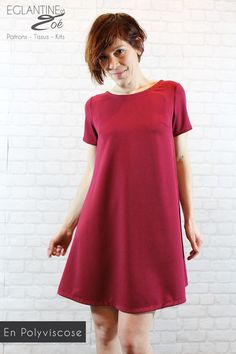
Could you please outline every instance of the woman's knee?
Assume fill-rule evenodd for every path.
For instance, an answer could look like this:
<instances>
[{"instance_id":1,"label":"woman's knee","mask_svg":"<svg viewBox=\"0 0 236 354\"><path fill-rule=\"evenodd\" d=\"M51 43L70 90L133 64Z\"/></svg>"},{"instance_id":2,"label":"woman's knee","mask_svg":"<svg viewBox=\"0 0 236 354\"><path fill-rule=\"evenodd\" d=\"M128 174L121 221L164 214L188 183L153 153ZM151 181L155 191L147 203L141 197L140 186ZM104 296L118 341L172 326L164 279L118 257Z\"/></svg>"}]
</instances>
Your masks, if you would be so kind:
<instances>
[{"instance_id":1,"label":"woman's knee","mask_svg":"<svg viewBox=\"0 0 236 354\"><path fill-rule=\"evenodd\" d=\"M95 326L95 332L98 339L103 342L108 342L114 339L114 338L117 334L117 326L115 323L107 321L102 322L104 323L96 323Z\"/></svg>"},{"instance_id":2,"label":"woman's knee","mask_svg":"<svg viewBox=\"0 0 236 354\"><path fill-rule=\"evenodd\" d=\"M149 338L144 337L130 334L130 333L126 335L127 334L122 335L118 333L119 338L122 349L123 354L144 354L149 353L150 349L150 345Z\"/></svg>"},{"instance_id":3,"label":"woman's knee","mask_svg":"<svg viewBox=\"0 0 236 354\"><path fill-rule=\"evenodd\" d=\"M118 327L118 335L119 339L122 349L125 354L145 354L151 352L150 337L150 329L154 316L154 312L150 312L138 314L132 314L120 312Z\"/></svg>"},{"instance_id":4,"label":"woman's knee","mask_svg":"<svg viewBox=\"0 0 236 354\"><path fill-rule=\"evenodd\" d=\"M113 309L106 307L102 307L98 306L94 307L91 306L91 311L94 324L95 328L95 332L97 339L101 342L105 343L110 341L114 339L114 338L117 334L117 325L118 321L117 312Z\"/></svg>"}]
</instances>

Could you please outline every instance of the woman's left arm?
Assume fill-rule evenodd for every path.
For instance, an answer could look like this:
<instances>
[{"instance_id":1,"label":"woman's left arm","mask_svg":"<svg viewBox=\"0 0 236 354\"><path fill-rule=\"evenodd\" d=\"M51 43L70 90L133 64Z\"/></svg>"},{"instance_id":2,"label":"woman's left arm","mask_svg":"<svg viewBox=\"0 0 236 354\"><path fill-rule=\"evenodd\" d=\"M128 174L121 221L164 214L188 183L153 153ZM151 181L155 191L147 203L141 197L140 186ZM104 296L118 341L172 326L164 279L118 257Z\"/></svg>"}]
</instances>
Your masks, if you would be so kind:
<instances>
[{"instance_id":1,"label":"woman's left arm","mask_svg":"<svg viewBox=\"0 0 236 354\"><path fill-rule=\"evenodd\" d=\"M203 242L203 238L197 227L194 217L193 203L192 192L192 175L189 155L187 145L187 132L179 135L174 138L176 157L177 172L178 178L179 193L180 201L184 216L184 225L186 236L190 243L192 248L192 250L187 258L189 260L195 257L200 251Z\"/></svg>"}]
</instances>

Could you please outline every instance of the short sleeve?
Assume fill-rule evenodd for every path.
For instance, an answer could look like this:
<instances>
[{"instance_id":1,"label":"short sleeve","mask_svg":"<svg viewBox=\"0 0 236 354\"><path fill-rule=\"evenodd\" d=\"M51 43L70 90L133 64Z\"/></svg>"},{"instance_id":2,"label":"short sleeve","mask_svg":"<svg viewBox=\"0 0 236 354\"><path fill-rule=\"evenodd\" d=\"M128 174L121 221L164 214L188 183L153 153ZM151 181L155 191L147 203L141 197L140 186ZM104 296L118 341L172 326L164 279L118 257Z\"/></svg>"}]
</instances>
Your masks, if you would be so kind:
<instances>
[{"instance_id":1,"label":"short sleeve","mask_svg":"<svg viewBox=\"0 0 236 354\"><path fill-rule=\"evenodd\" d=\"M188 115L186 103L186 97L184 89L181 85L181 84L177 83L175 88L174 109L172 121L172 129L173 135L174 137L190 130L193 129Z\"/></svg>"},{"instance_id":2,"label":"short sleeve","mask_svg":"<svg viewBox=\"0 0 236 354\"><path fill-rule=\"evenodd\" d=\"M85 142L93 145L97 145L97 141L98 135L93 123L92 113L91 108L91 102L92 96L85 104L85 111L84 130L83 141L85 141Z\"/></svg>"}]
</instances>

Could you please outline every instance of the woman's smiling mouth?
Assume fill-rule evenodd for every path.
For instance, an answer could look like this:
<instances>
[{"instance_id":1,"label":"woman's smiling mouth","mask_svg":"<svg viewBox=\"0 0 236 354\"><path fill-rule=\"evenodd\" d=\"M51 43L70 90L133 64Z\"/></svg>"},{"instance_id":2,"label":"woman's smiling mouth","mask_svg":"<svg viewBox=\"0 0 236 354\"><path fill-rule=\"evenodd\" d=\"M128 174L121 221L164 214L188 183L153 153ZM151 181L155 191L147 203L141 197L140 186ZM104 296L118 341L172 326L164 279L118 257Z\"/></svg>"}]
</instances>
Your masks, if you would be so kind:
<instances>
[{"instance_id":1,"label":"woman's smiling mouth","mask_svg":"<svg viewBox=\"0 0 236 354\"><path fill-rule=\"evenodd\" d=\"M113 73L113 75L120 76L125 72L128 70L126 68L126 70L115 73Z\"/></svg>"}]
</instances>

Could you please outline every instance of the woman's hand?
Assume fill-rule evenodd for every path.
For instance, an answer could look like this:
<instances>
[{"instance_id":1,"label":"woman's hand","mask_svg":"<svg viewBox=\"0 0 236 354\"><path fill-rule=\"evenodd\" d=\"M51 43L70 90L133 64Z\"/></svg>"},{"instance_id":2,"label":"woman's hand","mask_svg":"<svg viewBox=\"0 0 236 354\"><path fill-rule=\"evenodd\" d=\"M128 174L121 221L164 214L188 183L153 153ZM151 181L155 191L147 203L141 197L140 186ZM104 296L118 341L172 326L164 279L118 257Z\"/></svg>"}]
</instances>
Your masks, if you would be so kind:
<instances>
[{"instance_id":1,"label":"woman's hand","mask_svg":"<svg viewBox=\"0 0 236 354\"><path fill-rule=\"evenodd\" d=\"M192 259L199 254L201 246L202 246L203 242L203 238L201 234L196 225L195 221L192 219L187 222L185 222L184 226L187 239L188 239L191 245L192 249L189 256L188 255L187 260L191 260Z\"/></svg>"},{"instance_id":2,"label":"woman's hand","mask_svg":"<svg viewBox=\"0 0 236 354\"><path fill-rule=\"evenodd\" d=\"M48 251L48 257L55 256L63 256L65 255L73 236L73 231L65 228L62 228L56 236L51 239L49 244Z\"/></svg>"}]
</instances>

